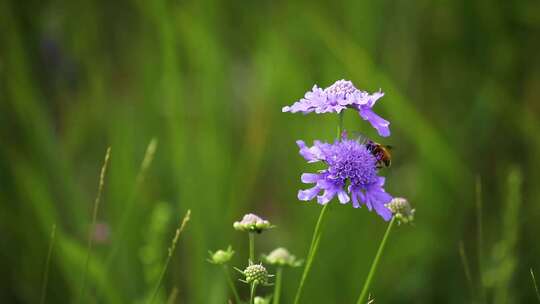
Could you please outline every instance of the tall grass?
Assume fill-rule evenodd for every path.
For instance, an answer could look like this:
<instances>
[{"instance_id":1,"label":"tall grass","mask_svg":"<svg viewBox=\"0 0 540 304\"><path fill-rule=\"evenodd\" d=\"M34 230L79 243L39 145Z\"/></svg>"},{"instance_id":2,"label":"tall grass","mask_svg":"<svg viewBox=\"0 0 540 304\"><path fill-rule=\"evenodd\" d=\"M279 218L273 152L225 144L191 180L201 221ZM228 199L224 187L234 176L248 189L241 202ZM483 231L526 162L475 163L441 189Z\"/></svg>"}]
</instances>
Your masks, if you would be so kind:
<instances>
[{"instance_id":1,"label":"tall grass","mask_svg":"<svg viewBox=\"0 0 540 304\"><path fill-rule=\"evenodd\" d=\"M471 297L475 297L474 286L471 273L469 262L463 241L460 241L458 247L459 254L460 256L464 271L465 277L467 281L468 287L470 291L470 295Z\"/></svg>"},{"instance_id":2,"label":"tall grass","mask_svg":"<svg viewBox=\"0 0 540 304\"><path fill-rule=\"evenodd\" d=\"M486 288L484 278L484 258L483 229L483 217L482 184L481 179L478 175L476 178L475 190L476 220L476 232L477 254L477 260L479 279L478 285L479 295L479 299L480 303L486 303Z\"/></svg>"},{"instance_id":3,"label":"tall grass","mask_svg":"<svg viewBox=\"0 0 540 304\"><path fill-rule=\"evenodd\" d=\"M175 235L171 242L171 246L169 247L168 252L167 258L164 264L158 279L156 283L155 288L147 304L152 304L155 300L162 283L164 277L169 266L171 260L175 251L180 235L183 231L191 216L191 210L188 210L182 220L181 223L176 231Z\"/></svg>"},{"instance_id":4,"label":"tall grass","mask_svg":"<svg viewBox=\"0 0 540 304\"><path fill-rule=\"evenodd\" d=\"M51 262L52 254L56 237L56 225L53 224L51 231L51 232L48 251L47 250L47 255L45 265L45 269L43 273L42 287L41 290L40 304L46 303L45 302L47 292L47 288L49 276L50 262ZM531 272L532 274L532 269Z\"/></svg>"},{"instance_id":5,"label":"tall grass","mask_svg":"<svg viewBox=\"0 0 540 304\"><path fill-rule=\"evenodd\" d=\"M533 285L536 295L537 298L540 303L540 294L539 290L535 277L534 273L531 267L530 272Z\"/></svg>"},{"instance_id":6,"label":"tall grass","mask_svg":"<svg viewBox=\"0 0 540 304\"><path fill-rule=\"evenodd\" d=\"M109 147L106 152L104 160L103 165L100 172L99 179L97 194L93 206L93 210L91 220L91 224L89 228L88 234L87 247L87 257L86 255L84 270L82 274L82 278L81 289L79 299L83 300L86 286L87 275L89 266L93 243L94 238L97 218L100 203L103 189L105 182L105 176L110 156L111 148Z\"/></svg>"},{"instance_id":7,"label":"tall grass","mask_svg":"<svg viewBox=\"0 0 540 304\"><path fill-rule=\"evenodd\" d=\"M358 1L240 2L216 0L192 1L117 1L113 3L60 1L25 2L9 0L0 2L0 254L0 303L35 303L42 300L43 259L48 253L51 225L57 227L46 289L46 303L73 302L79 295L84 271L86 295L99 303L129 303L145 298L154 291L154 280L149 285L147 272L158 264L146 264L140 253L149 243L149 217L165 203L171 215L190 208L194 212L189 232L161 285L178 288L177 303L223 303L227 296L226 281L203 261L208 249L244 243L226 227L240 215L253 210L268 217L281 228L272 236L299 253L309 246L310 228L319 210L296 201L302 162L293 143L295 139L333 138L335 122L330 118L297 117L281 113L279 108L296 100L315 83L324 86L339 78L351 79L362 89L386 92L376 110L392 122L393 167L387 178L390 194L406 194L419 211L416 228L393 236L372 286L375 292L376 303L401 303L405 298L427 303L442 302L460 303L471 300L455 245L460 239L472 249L483 248L483 263L471 253L471 270L482 263L487 303L495 297L525 303L533 301L529 277L518 265L537 265L540 252L534 242L540 228L538 198L539 137L537 40L536 3L520 2L496 5L483 1L439 3L401 3ZM364 209L336 208L328 222L301 299L307 303L345 303L358 296L358 273L368 273L367 264L378 243L370 239L384 230ZM88 219L95 193L95 167L107 145L115 146L98 221L110 229L110 238L93 244L86 270ZM482 177L482 242L477 241L474 203L474 171ZM518 164L522 183L518 194L507 198L507 164ZM293 298L300 275L283 277L282 299ZM360 119L352 116L346 120L347 129L365 132ZM159 155L148 161L150 138L159 138ZM271 239L256 245L264 250L275 241ZM173 225L166 221L160 231L174 231ZM514 201L520 212L514 212L509 201ZM502 279L491 280L500 271Z\"/></svg>"}]
</instances>

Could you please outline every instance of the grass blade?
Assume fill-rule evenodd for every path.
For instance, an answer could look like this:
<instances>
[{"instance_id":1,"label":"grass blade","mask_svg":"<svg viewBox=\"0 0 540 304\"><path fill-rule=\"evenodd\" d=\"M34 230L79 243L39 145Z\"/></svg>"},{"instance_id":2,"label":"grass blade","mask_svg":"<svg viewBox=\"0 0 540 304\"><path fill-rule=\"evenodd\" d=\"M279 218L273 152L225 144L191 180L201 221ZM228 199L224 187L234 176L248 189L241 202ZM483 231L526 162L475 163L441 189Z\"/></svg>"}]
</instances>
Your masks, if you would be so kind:
<instances>
[{"instance_id":1,"label":"grass blade","mask_svg":"<svg viewBox=\"0 0 540 304\"><path fill-rule=\"evenodd\" d=\"M46 260L44 273L43 275L41 293L40 302L41 304L45 303L46 294L48 282L49 269L51 257L52 257L52 251L54 246L56 235L56 224L53 224L51 233L47 256Z\"/></svg>"},{"instance_id":2,"label":"grass blade","mask_svg":"<svg viewBox=\"0 0 540 304\"><path fill-rule=\"evenodd\" d=\"M104 161L103 165L101 169L99 182L98 187L98 191L94 202L91 226L88 233L87 254L83 273L81 291L79 297L80 301L83 298L86 285L86 280L90 259L93 242L93 235L96 223L99 206L104 185L104 181L107 168L110 156L111 148L112 147L108 147L106 152Z\"/></svg>"},{"instance_id":3,"label":"grass blade","mask_svg":"<svg viewBox=\"0 0 540 304\"><path fill-rule=\"evenodd\" d=\"M158 144L158 141L154 136L149 143L145 151L145 153L135 180L135 184L127 201L126 210L119 221L117 236L115 241L108 255L107 255L105 264L108 268L112 263L114 258L122 246L128 229L128 221L132 216L135 209L136 198L139 190L146 177L147 172L154 159Z\"/></svg>"},{"instance_id":4,"label":"grass blade","mask_svg":"<svg viewBox=\"0 0 540 304\"><path fill-rule=\"evenodd\" d=\"M533 283L538 301L540 304L540 294L537 283L535 278L534 273L532 268L530 268L530 272Z\"/></svg>"},{"instance_id":5,"label":"grass blade","mask_svg":"<svg viewBox=\"0 0 540 304\"><path fill-rule=\"evenodd\" d=\"M471 295L473 295L473 290L474 290L472 278L468 260L465 250L464 244L462 240L459 243L459 252L463 266L468 285Z\"/></svg>"},{"instance_id":6,"label":"grass blade","mask_svg":"<svg viewBox=\"0 0 540 304\"><path fill-rule=\"evenodd\" d=\"M191 210L188 210L181 223L179 228L177 229L174 237L171 243L171 245L168 249L168 254L167 259L163 267L159 278L154 290L153 294L148 303L152 304L158 292L165 274L168 268L168 266L175 250L180 235L185 228L186 224L190 219L191 214Z\"/></svg>"},{"instance_id":7,"label":"grass blade","mask_svg":"<svg viewBox=\"0 0 540 304\"><path fill-rule=\"evenodd\" d=\"M178 295L178 288L176 287L174 287L169 296L167 302L167 304L174 304Z\"/></svg>"},{"instance_id":8,"label":"grass blade","mask_svg":"<svg viewBox=\"0 0 540 304\"><path fill-rule=\"evenodd\" d=\"M483 228L482 205L482 185L480 176L476 177L475 193L477 224L477 258L479 277L480 292L479 299L480 303L486 303L486 290L485 285L484 278L483 255L484 257L483 248Z\"/></svg>"}]
</instances>

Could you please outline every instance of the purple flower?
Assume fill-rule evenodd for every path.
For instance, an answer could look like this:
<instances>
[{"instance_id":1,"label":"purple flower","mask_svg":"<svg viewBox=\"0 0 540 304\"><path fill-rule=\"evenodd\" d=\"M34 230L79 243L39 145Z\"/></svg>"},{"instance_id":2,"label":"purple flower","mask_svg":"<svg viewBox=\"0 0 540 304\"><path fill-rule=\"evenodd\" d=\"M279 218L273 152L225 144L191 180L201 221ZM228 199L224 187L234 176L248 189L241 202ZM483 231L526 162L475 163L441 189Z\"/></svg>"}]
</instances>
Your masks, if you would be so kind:
<instances>
[{"instance_id":1,"label":"purple flower","mask_svg":"<svg viewBox=\"0 0 540 304\"><path fill-rule=\"evenodd\" d=\"M302 156L310 163L322 161L329 167L316 173L304 173L301 177L302 182L308 184L315 184L312 188L298 191L298 200L309 201L316 197L319 204L326 204L336 196L341 204L346 204L352 199L353 208L358 208L362 205L366 205L370 212L373 208L387 222L392 216L392 212L384 205L391 201L392 196L383 189L385 178L377 175L377 159L364 145L355 140L345 138L332 144L315 141L313 147L308 147L302 140L297 141Z\"/></svg>"},{"instance_id":2,"label":"purple flower","mask_svg":"<svg viewBox=\"0 0 540 304\"><path fill-rule=\"evenodd\" d=\"M381 91L370 94L365 91L358 90L351 81L343 80L338 80L332 85L323 90L315 85L311 91L307 92L303 98L296 102L291 106L286 106L282 108L282 112L290 112L292 113L301 112L305 114L312 112L319 114L333 112L338 113L347 108L355 109L363 119L368 121L377 131L380 136L386 137L390 135L389 122L374 113L372 109L378 99L385 95Z\"/></svg>"}]
</instances>

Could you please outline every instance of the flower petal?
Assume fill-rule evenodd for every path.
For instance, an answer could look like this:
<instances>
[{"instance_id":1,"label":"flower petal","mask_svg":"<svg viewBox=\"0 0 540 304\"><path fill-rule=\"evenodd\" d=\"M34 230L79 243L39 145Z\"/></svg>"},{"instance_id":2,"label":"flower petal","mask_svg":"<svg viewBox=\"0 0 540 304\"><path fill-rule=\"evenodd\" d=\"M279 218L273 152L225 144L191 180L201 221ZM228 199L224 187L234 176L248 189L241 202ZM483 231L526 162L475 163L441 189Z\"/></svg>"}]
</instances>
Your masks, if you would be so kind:
<instances>
[{"instance_id":1,"label":"flower petal","mask_svg":"<svg viewBox=\"0 0 540 304\"><path fill-rule=\"evenodd\" d=\"M373 207L378 214L387 222L392 216L392 212L384 205L392 200L392 196L390 194L386 193L382 186L384 183L384 178L380 177L377 183L369 186L366 190L365 196L366 200L366 205L368 205L368 208Z\"/></svg>"},{"instance_id":2,"label":"flower petal","mask_svg":"<svg viewBox=\"0 0 540 304\"><path fill-rule=\"evenodd\" d=\"M373 112L372 109L366 106L363 106L359 108L359 114L363 119L368 121L377 131L380 136L387 137L390 135L389 125L390 123Z\"/></svg>"},{"instance_id":3,"label":"flower petal","mask_svg":"<svg viewBox=\"0 0 540 304\"><path fill-rule=\"evenodd\" d=\"M317 202L320 204L324 205L331 201L336 194L337 191L334 189L326 189L323 194L317 197Z\"/></svg>"},{"instance_id":4,"label":"flower petal","mask_svg":"<svg viewBox=\"0 0 540 304\"><path fill-rule=\"evenodd\" d=\"M345 204L349 202L350 200L349 196L347 194L344 190L341 190L337 193L340 203Z\"/></svg>"},{"instance_id":5,"label":"flower petal","mask_svg":"<svg viewBox=\"0 0 540 304\"><path fill-rule=\"evenodd\" d=\"M374 205L375 210L385 221L389 221L392 217L392 213L387 207L382 204L377 203L375 204Z\"/></svg>"},{"instance_id":6,"label":"flower petal","mask_svg":"<svg viewBox=\"0 0 540 304\"><path fill-rule=\"evenodd\" d=\"M311 147L312 148L306 146L305 142L299 139L296 143L300 149L299 154L310 163L320 161L319 155L321 154L320 150L319 148L315 146Z\"/></svg>"},{"instance_id":7,"label":"flower petal","mask_svg":"<svg viewBox=\"0 0 540 304\"><path fill-rule=\"evenodd\" d=\"M303 173L301 176L301 181L306 184L317 183L317 181L322 177L318 174L310 173Z\"/></svg>"},{"instance_id":8,"label":"flower petal","mask_svg":"<svg viewBox=\"0 0 540 304\"><path fill-rule=\"evenodd\" d=\"M367 105L371 108L374 106L378 99L382 98L384 95L385 94L381 91L379 91L367 96Z\"/></svg>"},{"instance_id":9,"label":"flower petal","mask_svg":"<svg viewBox=\"0 0 540 304\"><path fill-rule=\"evenodd\" d=\"M348 190L352 199L352 202L353 208L360 208L363 203L361 196L362 195L363 195L359 187L350 186L349 185Z\"/></svg>"},{"instance_id":10,"label":"flower petal","mask_svg":"<svg viewBox=\"0 0 540 304\"><path fill-rule=\"evenodd\" d=\"M312 200L320 191L321 189L318 187L316 186L309 189L299 191L297 196L299 200L306 201Z\"/></svg>"}]
</instances>

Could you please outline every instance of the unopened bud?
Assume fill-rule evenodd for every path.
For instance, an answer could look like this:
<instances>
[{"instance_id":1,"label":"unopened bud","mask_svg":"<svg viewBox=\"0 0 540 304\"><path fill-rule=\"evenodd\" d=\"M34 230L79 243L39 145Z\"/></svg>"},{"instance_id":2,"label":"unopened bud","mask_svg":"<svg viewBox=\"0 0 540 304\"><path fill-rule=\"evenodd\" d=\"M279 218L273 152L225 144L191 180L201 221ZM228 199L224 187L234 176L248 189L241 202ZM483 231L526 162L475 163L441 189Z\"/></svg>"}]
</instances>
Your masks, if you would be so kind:
<instances>
[{"instance_id":1,"label":"unopened bud","mask_svg":"<svg viewBox=\"0 0 540 304\"><path fill-rule=\"evenodd\" d=\"M207 260L211 263L214 264L218 264L220 265L225 264L230 261L233 255L234 255L234 251L232 249L230 245L226 250L218 250L215 252L209 252L210 256L211 257Z\"/></svg>"},{"instance_id":2,"label":"unopened bud","mask_svg":"<svg viewBox=\"0 0 540 304\"><path fill-rule=\"evenodd\" d=\"M296 267L301 266L302 262L301 260L297 260L295 256L291 254L287 249L280 247L271 252L271 253L263 257L263 259L267 264L281 266L285 266Z\"/></svg>"},{"instance_id":3,"label":"unopened bud","mask_svg":"<svg viewBox=\"0 0 540 304\"><path fill-rule=\"evenodd\" d=\"M414 219L415 209L413 209L408 201L404 198L398 197L394 197L390 203L386 204L386 207L391 210L394 215L399 223L404 223L406 224L412 222Z\"/></svg>"},{"instance_id":4,"label":"unopened bud","mask_svg":"<svg viewBox=\"0 0 540 304\"><path fill-rule=\"evenodd\" d=\"M254 214L249 213L244 216L241 221L237 221L233 223L233 227L235 230L260 233L263 231L274 227L269 221L265 220Z\"/></svg>"},{"instance_id":5,"label":"unopened bud","mask_svg":"<svg viewBox=\"0 0 540 304\"><path fill-rule=\"evenodd\" d=\"M261 264L253 264L249 263L251 264L243 271L237 268L234 268L245 276L245 280L239 280L248 284L252 284L269 286L268 279L274 275L269 275L265 267Z\"/></svg>"}]
</instances>

